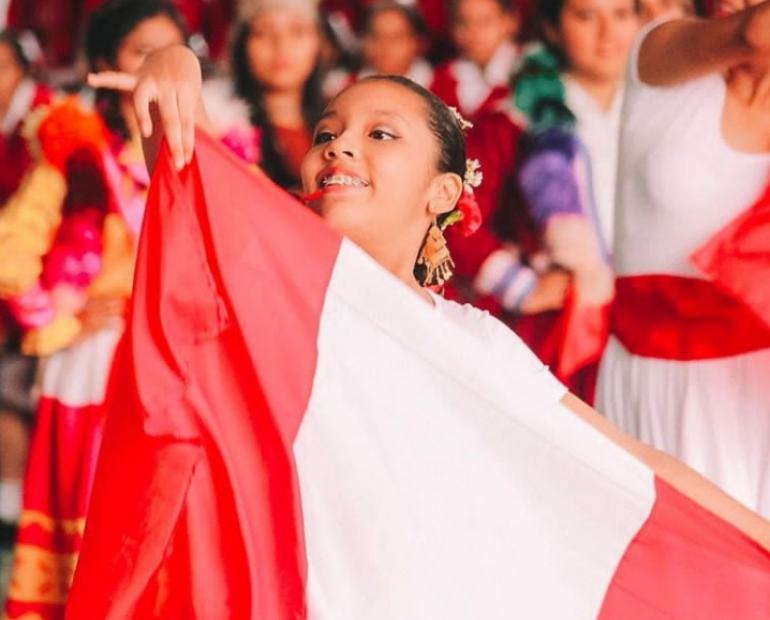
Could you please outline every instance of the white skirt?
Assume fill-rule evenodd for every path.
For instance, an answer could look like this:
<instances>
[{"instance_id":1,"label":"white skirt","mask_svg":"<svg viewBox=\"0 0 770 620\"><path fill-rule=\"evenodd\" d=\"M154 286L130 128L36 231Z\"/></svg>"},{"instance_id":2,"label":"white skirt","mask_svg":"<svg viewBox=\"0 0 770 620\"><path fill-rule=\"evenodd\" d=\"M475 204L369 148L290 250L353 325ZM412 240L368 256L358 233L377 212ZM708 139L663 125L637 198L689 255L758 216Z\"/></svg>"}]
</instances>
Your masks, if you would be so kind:
<instances>
[{"instance_id":1,"label":"white skirt","mask_svg":"<svg viewBox=\"0 0 770 620\"><path fill-rule=\"evenodd\" d=\"M601 363L597 391L597 409L627 432L644 442L675 456L717 484L734 497L765 517L770 519L770 349L720 359L684 362L642 357L630 354L617 339L611 338Z\"/></svg>"}]
</instances>

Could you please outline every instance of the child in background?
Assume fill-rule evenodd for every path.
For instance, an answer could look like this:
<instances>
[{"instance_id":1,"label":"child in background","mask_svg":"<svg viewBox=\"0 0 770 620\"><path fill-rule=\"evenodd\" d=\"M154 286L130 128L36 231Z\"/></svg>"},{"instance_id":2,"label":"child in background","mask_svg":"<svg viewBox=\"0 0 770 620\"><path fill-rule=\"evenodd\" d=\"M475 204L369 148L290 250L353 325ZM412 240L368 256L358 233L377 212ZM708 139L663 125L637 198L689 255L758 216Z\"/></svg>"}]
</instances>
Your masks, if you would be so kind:
<instances>
[{"instance_id":1,"label":"child in background","mask_svg":"<svg viewBox=\"0 0 770 620\"><path fill-rule=\"evenodd\" d=\"M365 64L357 77L364 77L375 74L386 75L403 75L424 87L429 87L433 80L433 68L423 56L427 46L427 26L420 12L416 8L390 0L373 4L368 13L362 35L362 51Z\"/></svg>"},{"instance_id":2,"label":"child in background","mask_svg":"<svg viewBox=\"0 0 770 620\"><path fill-rule=\"evenodd\" d=\"M513 40L518 30L518 18L512 0L453 0L450 4L451 30L453 39L459 51L459 56L438 68L431 89L449 105L455 107L470 121L483 112L492 108L509 94L508 81L519 57L519 50Z\"/></svg>"},{"instance_id":3,"label":"child in background","mask_svg":"<svg viewBox=\"0 0 770 620\"><path fill-rule=\"evenodd\" d=\"M232 53L232 63L236 93L250 106L251 122L261 133L260 149L262 169L279 185L287 189L296 189L299 185L299 168L302 158L311 145L311 129L322 112L323 100L319 62L321 39L316 3L311 0L244 0L240 6Z\"/></svg>"}]
</instances>

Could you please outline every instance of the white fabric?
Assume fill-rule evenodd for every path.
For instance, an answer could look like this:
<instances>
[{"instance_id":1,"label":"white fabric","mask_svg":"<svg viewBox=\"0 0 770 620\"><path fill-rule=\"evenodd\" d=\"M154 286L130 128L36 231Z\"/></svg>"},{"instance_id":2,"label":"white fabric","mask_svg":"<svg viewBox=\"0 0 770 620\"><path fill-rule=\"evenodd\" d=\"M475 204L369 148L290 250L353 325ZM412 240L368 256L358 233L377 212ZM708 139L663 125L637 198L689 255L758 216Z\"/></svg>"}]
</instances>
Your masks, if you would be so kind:
<instances>
[{"instance_id":1,"label":"white fabric","mask_svg":"<svg viewBox=\"0 0 770 620\"><path fill-rule=\"evenodd\" d=\"M107 383L115 350L123 330L122 326L105 328L87 337L66 349L57 352L42 361L39 376L41 397L54 399L63 404L72 407L80 407L102 403L105 397Z\"/></svg>"},{"instance_id":2,"label":"white fabric","mask_svg":"<svg viewBox=\"0 0 770 620\"><path fill-rule=\"evenodd\" d=\"M618 195L614 252L615 271L619 276L659 273L698 277L688 258L698 247L756 200L770 177L770 154L748 154L737 151L726 143L722 134L721 121L727 86L721 76L714 74L672 87L652 87L640 82L636 69L641 36L632 50L623 112L618 174Z\"/></svg>"},{"instance_id":3,"label":"white fabric","mask_svg":"<svg viewBox=\"0 0 770 620\"><path fill-rule=\"evenodd\" d=\"M649 28L639 37L632 53L623 119L614 259L616 272L622 275L661 274L700 277L689 261L690 255L713 234L753 203L770 177L770 156L740 153L725 143L720 128L726 89L724 80L716 74L673 87L656 88L640 83L636 69L639 45ZM611 340L601 365L597 393L597 408L628 432L676 456L755 510L770 518L770 350L750 354L704 361L682 362L639 357L631 354L616 341Z\"/></svg>"},{"instance_id":4,"label":"white fabric","mask_svg":"<svg viewBox=\"0 0 770 620\"><path fill-rule=\"evenodd\" d=\"M565 391L512 332L485 313L438 299L434 309L384 271L357 247L347 242L342 245L325 301L318 340L318 360L312 395L294 447L300 483L307 552L309 617L313 620L489 620L517 618L596 619L607 588L627 545L647 518L654 500L654 479L651 472L558 403Z\"/></svg>"},{"instance_id":5,"label":"white fabric","mask_svg":"<svg viewBox=\"0 0 770 620\"><path fill-rule=\"evenodd\" d=\"M607 412L614 422L639 439L679 458L716 483L739 501L770 518L770 358L770 348L724 359L689 362L654 359L631 355L616 338L611 338L602 361L599 384L599 410Z\"/></svg>"},{"instance_id":6,"label":"white fabric","mask_svg":"<svg viewBox=\"0 0 770 620\"><path fill-rule=\"evenodd\" d=\"M21 480L0 480L0 522L15 524L18 520L21 513L22 503L22 484Z\"/></svg>"},{"instance_id":7,"label":"white fabric","mask_svg":"<svg viewBox=\"0 0 770 620\"><path fill-rule=\"evenodd\" d=\"M494 88L507 85L514 67L519 58L519 49L512 43L504 43L495 53L486 67L482 68L472 61L462 58L453 62L451 66L452 73L457 81L457 97L463 111L470 115L474 114L489 96Z\"/></svg>"},{"instance_id":8,"label":"white fabric","mask_svg":"<svg viewBox=\"0 0 770 620\"><path fill-rule=\"evenodd\" d=\"M12 133L23 120L30 110L36 95L37 88L34 82L30 79L26 78L20 82L13 94L5 115L0 122L0 134L5 135Z\"/></svg>"},{"instance_id":9,"label":"white fabric","mask_svg":"<svg viewBox=\"0 0 770 620\"><path fill-rule=\"evenodd\" d=\"M570 76L565 75L563 79L566 93L566 103L577 119L576 131L579 138L588 153L591 170L591 186L601 233L608 249L612 247L614 223L615 195L621 115L623 96L622 90L616 94L609 110L603 110L593 97Z\"/></svg>"}]
</instances>

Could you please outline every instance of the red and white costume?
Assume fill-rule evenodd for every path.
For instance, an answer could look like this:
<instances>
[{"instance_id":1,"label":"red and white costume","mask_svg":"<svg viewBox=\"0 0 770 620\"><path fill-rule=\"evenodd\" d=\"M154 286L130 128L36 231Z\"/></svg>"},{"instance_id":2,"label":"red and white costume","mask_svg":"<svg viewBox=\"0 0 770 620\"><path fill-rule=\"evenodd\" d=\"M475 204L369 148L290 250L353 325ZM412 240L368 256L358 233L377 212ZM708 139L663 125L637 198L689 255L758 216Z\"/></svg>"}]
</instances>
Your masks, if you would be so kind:
<instances>
[{"instance_id":1,"label":"red and white costume","mask_svg":"<svg viewBox=\"0 0 770 620\"><path fill-rule=\"evenodd\" d=\"M688 463L751 508L770 517L770 333L748 309L702 276L692 263L692 254L758 199L770 178L770 154L741 153L726 143L720 128L726 93L724 78L714 74L672 87L654 88L641 82L636 69L640 37L633 52L624 113L619 166L618 204L614 259L618 278L612 335L601 367L598 392L598 408L627 431Z\"/></svg>"},{"instance_id":2,"label":"red and white costume","mask_svg":"<svg viewBox=\"0 0 770 620\"><path fill-rule=\"evenodd\" d=\"M458 109L466 118L471 119L483 112L491 110L509 94L509 81L520 55L518 47L512 42L501 45L484 69L466 58L453 59L437 69L431 89L449 105Z\"/></svg>"}]
</instances>

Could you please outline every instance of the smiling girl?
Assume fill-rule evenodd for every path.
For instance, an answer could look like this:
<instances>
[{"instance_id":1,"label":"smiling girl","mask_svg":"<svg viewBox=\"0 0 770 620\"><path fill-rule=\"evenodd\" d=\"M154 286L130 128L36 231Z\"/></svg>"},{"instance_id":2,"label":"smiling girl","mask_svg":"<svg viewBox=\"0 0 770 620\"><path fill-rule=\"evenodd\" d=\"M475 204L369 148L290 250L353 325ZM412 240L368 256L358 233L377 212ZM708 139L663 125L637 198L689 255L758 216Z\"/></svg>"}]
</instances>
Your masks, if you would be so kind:
<instances>
[{"instance_id":1,"label":"smiling girl","mask_svg":"<svg viewBox=\"0 0 770 620\"><path fill-rule=\"evenodd\" d=\"M464 329L483 344L491 360L506 360L514 382L545 407L559 402L576 417L644 463L677 488L770 548L770 525L670 457L630 438L566 390L511 331L486 313L442 299L426 286L443 280L435 277L447 257L433 245L456 208L467 181L463 134L459 121L439 99L404 78L378 77L365 79L342 92L332 101L316 129L312 147L302 165L303 190L314 200L326 223L355 242L418 297ZM158 125L161 121L177 167L181 169L192 158L196 124L206 126L205 111L200 101L200 71L197 61L187 49L173 46L150 58L138 76L97 75L91 77L92 83L134 91L149 163L153 166L162 133ZM151 101L162 102L154 123ZM163 105L173 97L174 106Z\"/></svg>"}]
</instances>

